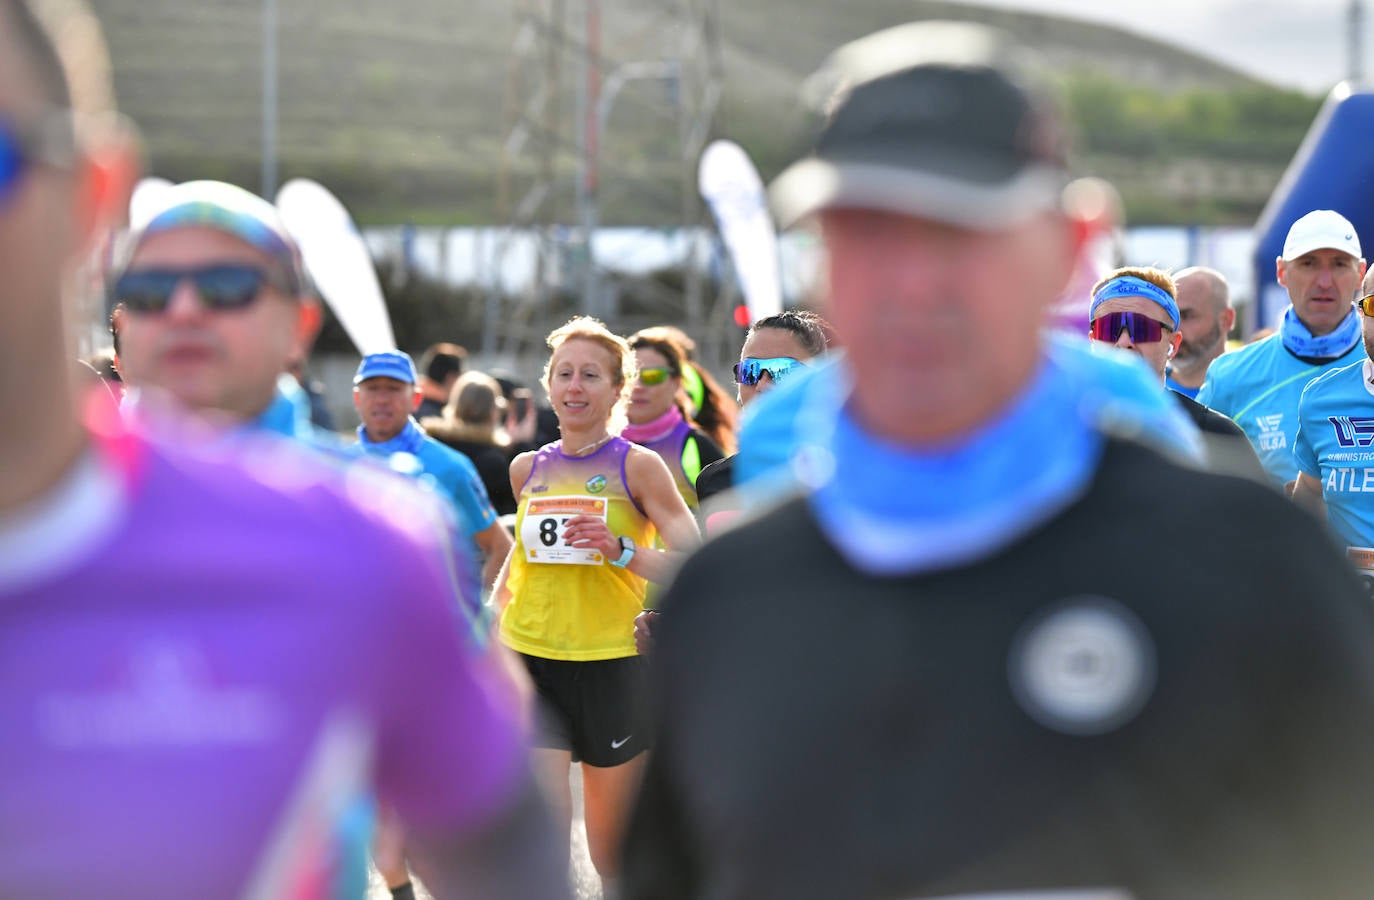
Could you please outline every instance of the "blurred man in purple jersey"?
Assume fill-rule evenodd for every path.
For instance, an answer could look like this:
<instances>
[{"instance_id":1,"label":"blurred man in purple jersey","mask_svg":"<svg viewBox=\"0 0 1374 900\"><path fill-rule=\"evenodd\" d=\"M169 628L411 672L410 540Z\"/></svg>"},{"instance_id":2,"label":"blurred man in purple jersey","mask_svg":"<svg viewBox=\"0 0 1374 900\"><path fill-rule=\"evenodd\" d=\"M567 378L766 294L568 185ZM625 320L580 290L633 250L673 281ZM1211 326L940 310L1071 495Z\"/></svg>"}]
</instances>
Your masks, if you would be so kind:
<instances>
[{"instance_id":1,"label":"blurred man in purple jersey","mask_svg":"<svg viewBox=\"0 0 1374 900\"><path fill-rule=\"evenodd\" d=\"M0 0L0 304L0 410L13 426L0 431L0 780L0 896L361 898L374 797L407 822L421 870L444 897L566 897L566 870L524 761L525 736L510 680L460 615L444 559L443 519L429 501L389 477L334 472L279 440L190 449L132 430L105 399L82 409L68 341L62 289L90 246L127 206L138 159L132 137L93 118L112 109L105 52L96 21L72 2ZM178 271L175 290L225 294L221 275Z\"/></svg>"}]
</instances>

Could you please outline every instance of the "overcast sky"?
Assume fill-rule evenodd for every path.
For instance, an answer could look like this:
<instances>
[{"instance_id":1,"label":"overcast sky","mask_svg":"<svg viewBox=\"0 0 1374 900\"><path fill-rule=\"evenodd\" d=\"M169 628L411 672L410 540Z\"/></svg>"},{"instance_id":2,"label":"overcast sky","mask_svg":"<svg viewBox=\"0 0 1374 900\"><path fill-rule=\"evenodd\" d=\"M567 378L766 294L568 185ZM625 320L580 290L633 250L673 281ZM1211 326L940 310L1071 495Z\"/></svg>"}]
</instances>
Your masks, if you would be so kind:
<instances>
[{"instance_id":1,"label":"overcast sky","mask_svg":"<svg viewBox=\"0 0 1374 900\"><path fill-rule=\"evenodd\" d=\"M1348 74L1347 20L1352 0L976 0L985 5L1055 13L1110 24L1177 43L1282 86L1323 94ZM1364 69L1367 79L1374 70L1371 37L1374 33L1374 0L1364 0Z\"/></svg>"}]
</instances>

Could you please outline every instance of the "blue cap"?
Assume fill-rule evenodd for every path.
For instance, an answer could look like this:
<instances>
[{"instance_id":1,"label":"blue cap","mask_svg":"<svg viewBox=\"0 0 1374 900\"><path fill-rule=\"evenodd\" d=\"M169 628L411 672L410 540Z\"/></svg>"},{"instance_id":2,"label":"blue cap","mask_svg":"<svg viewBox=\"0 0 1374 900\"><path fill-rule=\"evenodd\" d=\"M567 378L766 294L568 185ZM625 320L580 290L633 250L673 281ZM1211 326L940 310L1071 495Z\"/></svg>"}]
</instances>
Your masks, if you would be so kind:
<instances>
[{"instance_id":1,"label":"blue cap","mask_svg":"<svg viewBox=\"0 0 1374 900\"><path fill-rule=\"evenodd\" d=\"M418 383L417 372L411 357L406 353L399 351L389 351L371 354L363 358L353 380L355 386L366 380L375 377L385 377L411 384Z\"/></svg>"},{"instance_id":2,"label":"blue cap","mask_svg":"<svg viewBox=\"0 0 1374 900\"><path fill-rule=\"evenodd\" d=\"M1180 322L1180 315L1176 300L1168 291L1146 280L1131 275L1123 275L1107 281L1093 296L1090 311L1090 318L1095 318L1098 307L1107 300L1130 297L1142 297L1158 304L1170 315L1174 331L1178 329Z\"/></svg>"}]
</instances>

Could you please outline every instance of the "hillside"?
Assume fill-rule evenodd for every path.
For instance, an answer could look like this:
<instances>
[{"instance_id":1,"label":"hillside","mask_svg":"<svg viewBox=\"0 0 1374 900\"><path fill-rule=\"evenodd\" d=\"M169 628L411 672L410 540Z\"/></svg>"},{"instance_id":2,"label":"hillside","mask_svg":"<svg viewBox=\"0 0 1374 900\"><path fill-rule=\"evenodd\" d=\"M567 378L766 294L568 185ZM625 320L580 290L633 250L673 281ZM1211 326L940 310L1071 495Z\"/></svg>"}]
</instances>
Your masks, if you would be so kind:
<instances>
[{"instance_id":1,"label":"hillside","mask_svg":"<svg viewBox=\"0 0 1374 900\"><path fill-rule=\"evenodd\" d=\"M489 222L502 220L496 190L511 89L516 0L396 0L279 0L280 178L309 174L331 185L363 221ZM721 4L720 33L725 82L715 133L743 142L770 176L796 151L802 126L794 101L798 84L836 44L888 24L923 17L974 18L1006 27L1040 50L1068 80L1145 85L1154 96L1203 91L1266 91L1252 78L1187 52L1128 32L1075 21L933 0L864 0L863 4L752 0ZM121 104L145 131L154 172L173 179L212 176L257 186L260 168L261 0L92 0L110 37ZM1100 145L1089 132L1080 167L1118 179L1131 209L1150 210L1145 219L1163 221L1183 215L1159 183L1183 198L1210 190L1214 175L1228 178L1229 199L1207 216L1239 218L1257 211L1302 134L1301 108L1298 129L1286 125L1243 165L1206 159L1207 144L1192 157ZM674 193L681 165L670 158L674 139L649 85L625 90L603 142L603 222L669 224L680 209ZM605 54L620 61L648 58L664 45L656 25L669 0L601 0ZM569 64L560 94L564 122L571 116L573 74ZM565 5L575 19L583 4L573 0Z\"/></svg>"}]
</instances>

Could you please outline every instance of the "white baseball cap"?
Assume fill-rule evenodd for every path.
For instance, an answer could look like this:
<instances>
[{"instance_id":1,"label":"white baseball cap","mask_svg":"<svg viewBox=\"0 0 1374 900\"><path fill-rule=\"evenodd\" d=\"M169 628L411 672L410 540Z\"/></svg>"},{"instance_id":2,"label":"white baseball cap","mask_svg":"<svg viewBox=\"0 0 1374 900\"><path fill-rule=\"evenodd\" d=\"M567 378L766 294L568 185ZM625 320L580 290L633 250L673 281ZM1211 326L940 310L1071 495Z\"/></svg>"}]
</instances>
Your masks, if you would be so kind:
<instances>
[{"instance_id":1,"label":"white baseball cap","mask_svg":"<svg viewBox=\"0 0 1374 900\"><path fill-rule=\"evenodd\" d=\"M1360 242L1354 226L1343 216L1333 210L1315 210L1296 220L1290 228L1283 247L1282 260L1291 261L1317 249L1332 249L1347 253L1356 258L1362 258Z\"/></svg>"}]
</instances>

